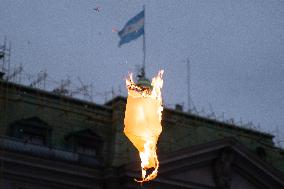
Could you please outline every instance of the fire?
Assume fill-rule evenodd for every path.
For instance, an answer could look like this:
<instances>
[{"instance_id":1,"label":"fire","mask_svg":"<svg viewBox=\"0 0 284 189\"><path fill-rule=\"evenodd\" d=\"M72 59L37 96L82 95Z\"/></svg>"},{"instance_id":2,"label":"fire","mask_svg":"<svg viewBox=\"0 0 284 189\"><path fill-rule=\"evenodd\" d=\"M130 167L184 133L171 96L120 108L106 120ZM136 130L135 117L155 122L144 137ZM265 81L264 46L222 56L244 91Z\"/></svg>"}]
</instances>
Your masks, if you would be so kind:
<instances>
[{"instance_id":1,"label":"fire","mask_svg":"<svg viewBox=\"0 0 284 189\"><path fill-rule=\"evenodd\" d=\"M128 79L126 79L126 84L128 91L128 95L125 115L124 124L125 124L124 133L137 149L141 160L142 178L141 180L135 180L138 182L143 182L152 180L156 178L158 173L159 162L156 151L156 147L159 135L162 131L161 122L162 113L163 109L162 104L161 89L163 85L163 80L162 78L164 70L161 70L156 77L152 78L151 86L147 86L141 85L135 83L132 78L132 74L130 74ZM147 174L147 170L151 169L153 171Z\"/></svg>"}]
</instances>

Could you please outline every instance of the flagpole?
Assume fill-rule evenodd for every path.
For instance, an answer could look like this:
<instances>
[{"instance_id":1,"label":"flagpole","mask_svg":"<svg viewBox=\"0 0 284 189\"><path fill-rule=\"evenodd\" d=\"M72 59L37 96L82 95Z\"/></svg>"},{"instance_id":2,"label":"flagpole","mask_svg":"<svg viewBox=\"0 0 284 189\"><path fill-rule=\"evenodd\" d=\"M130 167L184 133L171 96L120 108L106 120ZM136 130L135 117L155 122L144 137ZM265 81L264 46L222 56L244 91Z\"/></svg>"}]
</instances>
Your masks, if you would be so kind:
<instances>
[{"instance_id":1,"label":"flagpole","mask_svg":"<svg viewBox=\"0 0 284 189\"><path fill-rule=\"evenodd\" d=\"M141 72L141 76L144 77L145 77L145 67L146 61L145 63L146 59L146 48L145 33L145 24L146 26L145 22L146 18L145 20L146 17L145 12L145 5L143 5L144 17L144 27L143 42L143 62Z\"/></svg>"}]
</instances>

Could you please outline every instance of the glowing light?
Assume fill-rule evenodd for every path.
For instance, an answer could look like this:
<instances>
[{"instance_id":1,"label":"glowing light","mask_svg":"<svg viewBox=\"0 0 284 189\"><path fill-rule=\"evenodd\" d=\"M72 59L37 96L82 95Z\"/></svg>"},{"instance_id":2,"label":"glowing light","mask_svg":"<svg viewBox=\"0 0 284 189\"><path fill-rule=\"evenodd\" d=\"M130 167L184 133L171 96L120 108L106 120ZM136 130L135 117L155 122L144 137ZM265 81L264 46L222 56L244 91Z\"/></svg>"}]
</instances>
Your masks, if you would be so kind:
<instances>
[{"instance_id":1,"label":"glowing light","mask_svg":"<svg viewBox=\"0 0 284 189\"><path fill-rule=\"evenodd\" d=\"M162 111L163 109L162 104L161 89L163 85L163 80L162 78L164 70L161 70L156 77L155 76L152 80L151 86L144 86L138 85L133 81L132 74L130 74L128 79L126 79L126 84L128 91L128 95L125 116L124 122L125 126L124 129L124 133L133 144L139 152L140 160L141 158L142 179L135 181L143 183L141 182L149 181L155 179L158 173L158 169L159 165L158 157L156 151L156 146L159 136L162 131L161 123ZM152 172L149 171L150 168ZM147 169L149 173L147 173Z\"/></svg>"}]
</instances>

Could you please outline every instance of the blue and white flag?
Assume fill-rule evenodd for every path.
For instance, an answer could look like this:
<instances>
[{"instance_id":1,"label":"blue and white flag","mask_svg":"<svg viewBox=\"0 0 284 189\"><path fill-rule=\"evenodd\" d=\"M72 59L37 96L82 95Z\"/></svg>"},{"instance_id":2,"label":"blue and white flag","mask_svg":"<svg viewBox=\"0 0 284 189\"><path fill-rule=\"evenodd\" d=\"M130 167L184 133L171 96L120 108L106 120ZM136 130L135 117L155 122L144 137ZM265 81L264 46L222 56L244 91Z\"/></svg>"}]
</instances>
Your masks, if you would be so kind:
<instances>
[{"instance_id":1,"label":"blue and white flag","mask_svg":"<svg viewBox=\"0 0 284 189\"><path fill-rule=\"evenodd\" d=\"M123 44L130 42L130 41L135 39L141 36L142 35L144 35L144 10L142 11L128 21L125 25L122 30L118 32L118 34L120 38L119 46L121 46Z\"/></svg>"}]
</instances>

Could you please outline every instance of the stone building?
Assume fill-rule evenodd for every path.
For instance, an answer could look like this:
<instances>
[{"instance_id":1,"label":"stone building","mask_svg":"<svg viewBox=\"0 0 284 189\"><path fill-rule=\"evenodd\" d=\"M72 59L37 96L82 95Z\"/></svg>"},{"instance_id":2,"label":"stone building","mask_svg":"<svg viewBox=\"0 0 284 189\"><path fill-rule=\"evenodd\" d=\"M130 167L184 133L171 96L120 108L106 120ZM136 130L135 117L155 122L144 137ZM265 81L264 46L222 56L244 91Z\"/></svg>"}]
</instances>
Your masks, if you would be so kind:
<instances>
[{"instance_id":1,"label":"stone building","mask_svg":"<svg viewBox=\"0 0 284 189\"><path fill-rule=\"evenodd\" d=\"M140 178L140 161L137 152L123 133L123 123L126 99L119 96L102 105L73 98L1 80L0 82L0 189L80 189L141 188L140 184L136 183L133 178ZM163 129L158 145L158 153L160 164L158 177L153 181L143 184L142 188L207 189L262 189L284 189L284 151L273 144L273 135L190 114L179 109L164 109L162 121Z\"/></svg>"}]
</instances>

